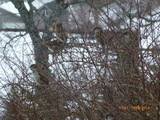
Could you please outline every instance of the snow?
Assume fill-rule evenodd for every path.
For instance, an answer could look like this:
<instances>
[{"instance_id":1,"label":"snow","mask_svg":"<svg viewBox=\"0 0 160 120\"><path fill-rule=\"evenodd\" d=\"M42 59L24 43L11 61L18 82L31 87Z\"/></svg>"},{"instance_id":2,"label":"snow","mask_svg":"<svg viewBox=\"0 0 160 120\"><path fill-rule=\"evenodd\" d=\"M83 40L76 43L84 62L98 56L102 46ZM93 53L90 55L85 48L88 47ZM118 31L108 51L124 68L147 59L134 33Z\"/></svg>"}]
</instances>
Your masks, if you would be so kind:
<instances>
[{"instance_id":1,"label":"snow","mask_svg":"<svg viewBox=\"0 0 160 120\"><path fill-rule=\"evenodd\" d=\"M15 7L11 2L6 2L8 3L1 4L0 7L7 10L8 11L12 12L13 13L18 14L18 11Z\"/></svg>"},{"instance_id":2,"label":"snow","mask_svg":"<svg viewBox=\"0 0 160 120\"><path fill-rule=\"evenodd\" d=\"M6 86L6 84L10 84L12 82L17 83L21 83L25 77L24 74L27 74L32 72L27 68L29 67L32 62L33 64L34 59L32 43L30 38L29 35L21 36L25 33L9 32L1 32L0 35L1 40L0 41L1 46L0 47L0 77L1 81L0 86ZM6 93L6 89L5 88L1 88L3 89L0 89L0 94L4 94ZM14 36L16 35L17 37Z\"/></svg>"},{"instance_id":3,"label":"snow","mask_svg":"<svg viewBox=\"0 0 160 120\"><path fill-rule=\"evenodd\" d=\"M19 12L18 11L12 3L13 2L8 2L1 4L0 7L9 11L15 14L19 15ZM52 1L54 0L34 0L33 5L37 8L39 8L44 4L48 2ZM30 9L28 4L29 3L25 2L25 5L28 10Z\"/></svg>"}]
</instances>

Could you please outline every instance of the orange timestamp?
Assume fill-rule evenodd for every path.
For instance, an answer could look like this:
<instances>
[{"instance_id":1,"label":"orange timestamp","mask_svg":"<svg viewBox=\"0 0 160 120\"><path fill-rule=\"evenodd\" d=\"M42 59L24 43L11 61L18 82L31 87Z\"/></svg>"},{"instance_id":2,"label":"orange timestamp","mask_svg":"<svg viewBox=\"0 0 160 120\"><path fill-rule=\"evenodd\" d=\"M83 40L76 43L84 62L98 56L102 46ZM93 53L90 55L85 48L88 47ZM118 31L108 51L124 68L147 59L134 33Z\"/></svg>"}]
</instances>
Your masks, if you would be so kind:
<instances>
[{"instance_id":1,"label":"orange timestamp","mask_svg":"<svg viewBox=\"0 0 160 120\"><path fill-rule=\"evenodd\" d=\"M147 106L141 106L143 107L139 106L119 106L119 109L124 110L132 109L135 110L150 110L151 108Z\"/></svg>"}]
</instances>

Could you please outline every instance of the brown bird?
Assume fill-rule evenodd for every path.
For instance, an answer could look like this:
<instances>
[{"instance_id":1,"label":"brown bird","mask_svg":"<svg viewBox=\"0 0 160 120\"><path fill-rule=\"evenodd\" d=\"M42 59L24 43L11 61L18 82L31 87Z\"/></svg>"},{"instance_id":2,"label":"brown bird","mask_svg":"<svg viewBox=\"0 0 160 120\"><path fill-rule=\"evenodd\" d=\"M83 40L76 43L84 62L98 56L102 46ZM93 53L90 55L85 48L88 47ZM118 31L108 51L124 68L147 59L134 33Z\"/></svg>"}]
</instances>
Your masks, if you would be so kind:
<instances>
[{"instance_id":1,"label":"brown bird","mask_svg":"<svg viewBox=\"0 0 160 120\"><path fill-rule=\"evenodd\" d=\"M100 45L102 46L102 49L104 52L105 48L106 43L107 45L106 37L102 28L98 27L97 27L92 30L94 30L95 38Z\"/></svg>"},{"instance_id":2,"label":"brown bird","mask_svg":"<svg viewBox=\"0 0 160 120\"><path fill-rule=\"evenodd\" d=\"M58 39L56 40L45 42L42 43L47 46L50 50L54 52L58 52L62 50L63 50L64 46L64 41Z\"/></svg>"},{"instance_id":3,"label":"brown bird","mask_svg":"<svg viewBox=\"0 0 160 120\"><path fill-rule=\"evenodd\" d=\"M49 79L48 81L47 76L43 75L45 74L43 73L42 72L38 67L36 64L32 64L30 67L30 68L32 71L34 80L39 84L42 85L49 85Z\"/></svg>"},{"instance_id":4,"label":"brown bird","mask_svg":"<svg viewBox=\"0 0 160 120\"><path fill-rule=\"evenodd\" d=\"M63 25L62 23L54 23L53 25L49 30L49 31L54 32L56 33L56 37L60 40L64 41L65 44L67 42L68 34L67 30L66 29Z\"/></svg>"}]
</instances>

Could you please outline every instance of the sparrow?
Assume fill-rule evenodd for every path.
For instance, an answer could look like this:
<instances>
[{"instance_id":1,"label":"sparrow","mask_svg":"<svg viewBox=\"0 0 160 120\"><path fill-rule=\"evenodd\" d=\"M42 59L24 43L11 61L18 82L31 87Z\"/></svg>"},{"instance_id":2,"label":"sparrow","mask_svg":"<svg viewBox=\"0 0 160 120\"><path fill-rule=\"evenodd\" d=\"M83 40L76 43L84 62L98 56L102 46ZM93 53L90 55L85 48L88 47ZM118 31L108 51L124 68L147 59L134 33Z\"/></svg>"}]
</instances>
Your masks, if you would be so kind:
<instances>
[{"instance_id":1,"label":"sparrow","mask_svg":"<svg viewBox=\"0 0 160 120\"><path fill-rule=\"evenodd\" d=\"M64 47L64 41L57 39L56 40L45 42L42 43L47 46L52 52L57 52L61 51Z\"/></svg>"},{"instance_id":2,"label":"sparrow","mask_svg":"<svg viewBox=\"0 0 160 120\"><path fill-rule=\"evenodd\" d=\"M105 120L113 120L113 115L112 114L106 113L105 118Z\"/></svg>"},{"instance_id":3,"label":"sparrow","mask_svg":"<svg viewBox=\"0 0 160 120\"><path fill-rule=\"evenodd\" d=\"M105 35L103 29L99 27L96 27L92 30L94 30L95 37L98 43L102 44L100 45L105 45L106 44L105 41Z\"/></svg>"},{"instance_id":4,"label":"sparrow","mask_svg":"<svg viewBox=\"0 0 160 120\"><path fill-rule=\"evenodd\" d=\"M39 84L42 85L49 85L49 79L48 81L47 76L44 75L44 72L43 74L41 70L40 72L40 70L36 64L33 64L29 67L32 71L34 80Z\"/></svg>"},{"instance_id":5,"label":"sparrow","mask_svg":"<svg viewBox=\"0 0 160 120\"><path fill-rule=\"evenodd\" d=\"M50 29L49 27L49 31L54 32L56 33L56 37L60 40L64 41L65 44L67 42L68 34L67 30L66 29L63 25L62 23L53 23L53 25Z\"/></svg>"},{"instance_id":6,"label":"sparrow","mask_svg":"<svg viewBox=\"0 0 160 120\"><path fill-rule=\"evenodd\" d=\"M105 45L107 44L106 37L102 28L98 27L96 27L93 29L96 41L102 46L102 51L105 51Z\"/></svg>"}]
</instances>

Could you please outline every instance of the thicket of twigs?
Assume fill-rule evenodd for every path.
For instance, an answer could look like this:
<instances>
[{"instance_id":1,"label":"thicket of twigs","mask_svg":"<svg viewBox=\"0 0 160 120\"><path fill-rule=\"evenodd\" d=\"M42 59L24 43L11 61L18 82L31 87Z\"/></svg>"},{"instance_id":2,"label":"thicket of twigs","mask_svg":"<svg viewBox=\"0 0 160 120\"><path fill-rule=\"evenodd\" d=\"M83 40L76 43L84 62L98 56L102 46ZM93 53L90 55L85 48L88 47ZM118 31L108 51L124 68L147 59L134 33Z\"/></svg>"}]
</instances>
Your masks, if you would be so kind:
<instances>
[{"instance_id":1,"label":"thicket of twigs","mask_svg":"<svg viewBox=\"0 0 160 120\"><path fill-rule=\"evenodd\" d=\"M102 4L91 2L84 2L80 7L79 3L74 9L69 7L66 9L70 10L71 23L64 22L69 32L69 37L66 45L63 50L58 53L50 52L42 43L41 36L37 35L34 28L31 29L27 26L27 32L16 33L16 36L13 32L3 33L5 36L1 37L1 70L2 76L0 77L1 83L1 112L3 120L101 120L105 119L105 114L109 113L113 114L115 120L160 120L159 110L160 112L160 64L159 15L154 8L156 8L154 1L145 2L129 1L122 1L117 2L117 0L102 2ZM50 85L37 85L33 79L33 76L29 66L34 63L35 63L44 68L42 70L48 73L47 77L50 81ZM106 34L105 39L110 38L111 44L106 46L105 51L102 51L102 47L96 41L92 33L92 29L97 26L100 26L104 29ZM26 33L30 35L31 40L26 37ZM120 34L125 28L126 34ZM95 23L88 20L92 17ZM81 10L89 10L85 12L77 12ZM73 21L73 28L69 29ZM37 50L35 45L39 45ZM19 11L24 10L19 8ZM114 10L116 6L117 10ZM109 3L114 2L114 4Z\"/></svg>"}]
</instances>

